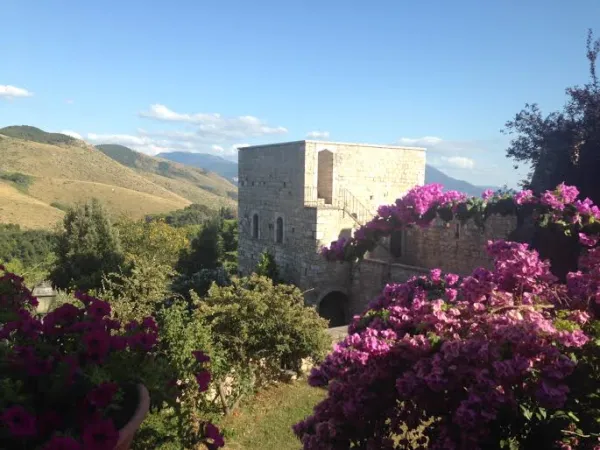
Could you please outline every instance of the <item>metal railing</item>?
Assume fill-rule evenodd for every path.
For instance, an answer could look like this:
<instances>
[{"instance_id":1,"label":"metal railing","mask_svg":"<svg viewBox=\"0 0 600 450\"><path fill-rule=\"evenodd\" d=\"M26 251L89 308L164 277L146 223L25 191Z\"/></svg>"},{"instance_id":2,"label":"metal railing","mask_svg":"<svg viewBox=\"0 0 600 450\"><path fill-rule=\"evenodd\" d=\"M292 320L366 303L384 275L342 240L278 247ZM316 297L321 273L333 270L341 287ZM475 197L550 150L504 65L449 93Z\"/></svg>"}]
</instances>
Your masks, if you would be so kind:
<instances>
[{"instance_id":1,"label":"metal railing","mask_svg":"<svg viewBox=\"0 0 600 450\"><path fill-rule=\"evenodd\" d=\"M353 194L346 188L339 188L334 190L330 199L326 199L324 193L319 193L317 188L313 187L305 187L304 206L314 207L331 208L340 210L347 214L354 219L357 224L362 225L369 221L375 215L375 211L368 208Z\"/></svg>"}]
</instances>

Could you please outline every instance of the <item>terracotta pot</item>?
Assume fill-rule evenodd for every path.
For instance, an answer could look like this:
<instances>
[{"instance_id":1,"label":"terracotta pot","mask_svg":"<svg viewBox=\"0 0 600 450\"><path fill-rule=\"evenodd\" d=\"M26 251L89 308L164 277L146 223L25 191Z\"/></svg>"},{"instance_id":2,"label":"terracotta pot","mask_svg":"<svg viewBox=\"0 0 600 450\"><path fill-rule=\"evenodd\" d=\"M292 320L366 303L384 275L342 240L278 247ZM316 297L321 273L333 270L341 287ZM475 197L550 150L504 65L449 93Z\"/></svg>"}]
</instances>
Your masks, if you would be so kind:
<instances>
[{"instance_id":1,"label":"terracotta pot","mask_svg":"<svg viewBox=\"0 0 600 450\"><path fill-rule=\"evenodd\" d=\"M148 390L145 386L140 384L138 385L139 399L139 404L134 414L130 420L119 432L119 438L115 450L128 450L133 442L134 435L141 425L149 410L150 406L150 398Z\"/></svg>"}]
</instances>

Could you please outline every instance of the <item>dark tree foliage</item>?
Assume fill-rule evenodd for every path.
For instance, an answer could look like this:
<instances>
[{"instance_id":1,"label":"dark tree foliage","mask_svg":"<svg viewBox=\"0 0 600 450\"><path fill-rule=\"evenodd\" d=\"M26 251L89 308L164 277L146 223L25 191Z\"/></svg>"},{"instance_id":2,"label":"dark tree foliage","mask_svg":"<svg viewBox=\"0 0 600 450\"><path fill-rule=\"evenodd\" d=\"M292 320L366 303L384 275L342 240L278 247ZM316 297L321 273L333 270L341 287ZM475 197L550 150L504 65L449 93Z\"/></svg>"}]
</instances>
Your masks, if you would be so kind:
<instances>
[{"instance_id":1,"label":"dark tree foliage","mask_svg":"<svg viewBox=\"0 0 600 450\"><path fill-rule=\"evenodd\" d=\"M513 136L506 155L515 161L515 169L521 164L527 164L531 169L528 180L524 180L523 185L539 193L553 188L562 182L578 187L583 197L589 197L595 202L600 202L600 179L598 175L600 168L600 91L596 71L596 62L600 48L600 40L594 40L590 29L587 40L587 58L589 62L590 80L583 86L577 86L566 89L568 100L563 110L544 116L537 105L529 104L510 121L506 123L505 133Z\"/></svg>"},{"instance_id":2,"label":"dark tree foliage","mask_svg":"<svg viewBox=\"0 0 600 450\"><path fill-rule=\"evenodd\" d=\"M185 208L164 214L150 215L146 217L147 221L163 220L168 224L175 227L182 227L192 225L200 225L216 216L216 211L205 205L199 204L191 204Z\"/></svg>"},{"instance_id":3,"label":"dark tree foliage","mask_svg":"<svg viewBox=\"0 0 600 450\"><path fill-rule=\"evenodd\" d=\"M191 275L202 269L215 269L220 266L224 253L223 239L221 235L222 221L218 219L214 219L205 223L197 236L192 240L190 250L180 259L177 269L181 273L187 275Z\"/></svg>"},{"instance_id":4,"label":"dark tree foliage","mask_svg":"<svg viewBox=\"0 0 600 450\"><path fill-rule=\"evenodd\" d=\"M51 279L54 285L63 289L71 289L88 290L101 288L103 275L119 271L124 261L118 235L101 203L94 199L90 202L78 206L69 210L64 217L63 228L57 239L56 251L57 257L56 265L51 274Z\"/></svg>"},{"instance_id":5,"label":"dark tree foliage","mask_svg":"<svg viewBox=\"0 0 600 450\"><path fill-rule=\"evenodd\" d=\"M22 230L18 225L8 224L0 224L0 261L9 262L15 259L20 260L25 267L30 267L46 263L53 254L54 247L56 243L56 234L45 230Z\"/></svg>"},{"instance_id":6,"label":"dark tree foliage","mask_svg":"<svg viewBox=\"0 0 600 450\"><path fill-rule=\"evenodd\" d=\"M224 220L218 217L206 222L191 243L189 251L184 252L180 259L176 268L180 275L173 281L172 290L188 298L190 289L201 296L205 295L213 282L220 286L228 285L232 275L236 275L238 270L237 259L238 231L238 225L236 220Z\"/></svg>"}]
</instances>

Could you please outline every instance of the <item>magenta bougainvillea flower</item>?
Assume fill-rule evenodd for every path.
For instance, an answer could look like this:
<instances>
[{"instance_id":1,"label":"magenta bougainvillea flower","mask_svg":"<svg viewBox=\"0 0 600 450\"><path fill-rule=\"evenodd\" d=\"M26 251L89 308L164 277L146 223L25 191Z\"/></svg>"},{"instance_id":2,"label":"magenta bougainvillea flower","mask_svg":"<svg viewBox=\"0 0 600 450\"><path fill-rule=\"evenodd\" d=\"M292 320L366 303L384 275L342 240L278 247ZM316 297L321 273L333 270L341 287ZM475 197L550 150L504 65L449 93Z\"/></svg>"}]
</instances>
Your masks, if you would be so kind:
<instances>
[{"instance_id":1,"label":"magenta bougainvillea flower","mask_svg":"<svg viewBox=\"0 0 600 450\"><path fill-rule=\"evenodd\" d=\"M600 374L600 249L597 245L600 234L600 211L589 199L579 200L577 188L562 185L537 197L529 191L507 194L487 192L479 199L468 199L454 192L444 193L438 185L416 187L393 205L380 207L377 216L348 239L341 239L321 251L329 261L347 261L362 257L379 239L404 226L427 226L436 216L446 220L480 219L492 213L516 213L526 207L537 219L578 238L582 248L577 271L568 274L563 284L552 274L550 264L525 244L505 241L488 242L487 250L494 263L491 269L475 268L470 275L444 274L438 269L403 283L389 284L349 326L348 336L334 348L322 364L311 371L309 384L328 388L327 398L315 407L312 415L293 427L305 449L363 448L368 449L424 448L433 449L559 449L600 449Z\"/></svg>"},{"instance_id":2,"label":"magenta bougainvillea flower","mask_svg":"<svg viewBox=\"0 0 600 450\"><path fill-rule=\"evenodd\" d=\"M67 303L57 308L43 317L34 313L37 301L23 283L23 279L0 266L0 395L0 448L17 448L25 450L113 450L119 438L118 428L125 424L127 417L122 417L118 425L114 412L124 408L123 398L130 394L125 388L145 381L141 372L150 373L159 356L160 329L152 316L125 325L112 315L109 303L84 293L77 293L76 297L83 306ZM191 362L198 369L197 381L201 391L207 390L212 376L207 366L209 358L197 350ZM205 436L198 436L199 443L206 441L214 448L222 447L224 443L219 430L211 424Z\"/></svg>"}]
</instances>

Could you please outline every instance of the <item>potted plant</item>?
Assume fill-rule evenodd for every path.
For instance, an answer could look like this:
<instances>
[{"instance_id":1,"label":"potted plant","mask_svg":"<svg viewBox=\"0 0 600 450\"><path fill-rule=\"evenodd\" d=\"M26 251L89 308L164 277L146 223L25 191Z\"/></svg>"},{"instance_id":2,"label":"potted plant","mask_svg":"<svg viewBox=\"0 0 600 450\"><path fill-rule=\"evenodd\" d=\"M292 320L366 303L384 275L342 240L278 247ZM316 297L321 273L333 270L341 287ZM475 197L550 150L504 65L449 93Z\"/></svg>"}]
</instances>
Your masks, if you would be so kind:
<instances>
[{"instance_id":1,"label":"potted plant","mask_svg":"<svg viewBox=\"0 0 600 450\"><path fill-rule=\"evenodd\" d=\"M109 303L80 292L76 296L82 306L66 303L43 317L33 314L38 301L25 286L21 277L8 272L0 265L0 448L31 450L125 450L129 448L136 432L150 409L150 392L160 396L161 382L157 368L162 364L158 350L159 332L156 322L150 317L138 322L123 324L112 316ZM211 424L203 424L203 442L210 448L222 447L224 443L219 430ZM199 372L197 378L200 390L207 390L211 373L204 367L209 359L201 352L195 352Z\"/></svg>"}]
</instances>

